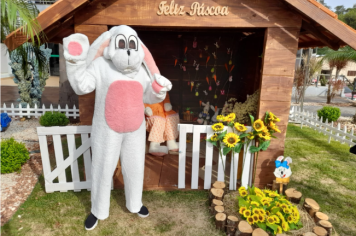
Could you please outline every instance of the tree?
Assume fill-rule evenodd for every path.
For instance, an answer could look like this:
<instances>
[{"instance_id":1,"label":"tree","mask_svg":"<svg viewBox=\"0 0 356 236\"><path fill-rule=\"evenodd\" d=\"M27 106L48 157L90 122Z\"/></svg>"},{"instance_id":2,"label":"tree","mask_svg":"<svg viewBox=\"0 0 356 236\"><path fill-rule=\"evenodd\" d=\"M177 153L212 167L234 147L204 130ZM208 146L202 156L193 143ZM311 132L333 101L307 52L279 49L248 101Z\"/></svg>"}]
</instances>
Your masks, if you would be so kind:
<instances>
[{"instance_id":1,"label":"tree","mask_svg":"<svg viewBox=\"0 0 356 236\"><path fill-rule=\"evenodd\" d=\"M344 22L348 25L355 29L356 29L356 8L350 8L352 9L348 9L346 13L341 15L339 15L339 19Z\"/></svg>"},{"instance_id":2,"label":"tree","mask_svg":"<svg viewBox=\"0 0 356 236\"><path fill-rule=\"evenodd\" d=\"M331 8L331 7L327 5L324 1L325 0L320 0L319 2L329 9Z\"/></svg>"},{"instance_id":3,"label":"tree","mask_svg":"<svg viewBox=\"0 0 356 236\"><path fill-rule=\"evenodd\" d=\"M338 6L335 7L335 12L337 15L341 15L345 13L346 11L345 7L342 5Z\"/></svg>"}]
</instances>

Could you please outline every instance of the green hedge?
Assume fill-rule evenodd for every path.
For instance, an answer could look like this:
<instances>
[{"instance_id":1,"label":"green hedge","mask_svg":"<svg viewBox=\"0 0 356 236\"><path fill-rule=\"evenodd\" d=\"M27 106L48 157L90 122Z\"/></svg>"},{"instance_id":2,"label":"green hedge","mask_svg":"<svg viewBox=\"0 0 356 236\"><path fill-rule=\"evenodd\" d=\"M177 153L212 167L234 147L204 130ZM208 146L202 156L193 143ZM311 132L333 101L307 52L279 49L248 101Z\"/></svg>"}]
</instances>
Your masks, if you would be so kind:
<instances>
[{"instance_id":1,"label":"green hedge","mask_svg":"<svg viewBox=\"0 0 356 236\"><path fill-rule=\"evenodd\" d=\"M29 153L25 146L25 144L15 141L14 138L9 138L11 139L7 139L1 140L1 174L7 173L11 173L17 171L21 169L21 165L25 163L30 157L29 158Z\"/></svg>"},{"instance_id":2,"label":"green hedge","mask_svg":"<svg viewBox=\"0 0 356 236\"><path fill-rule=\"evenodd\" d=\"M65 114L58 112L44 112L46 113L42 116L41 116L39 121L42 126L47 126L45 127L52 126L65 126L69 124L69 120L66 116Z\"/></svg>"},{"instance_id":3,"label":"green hedge","mask_svg":"<svg viewBox=\"0 0 356 236\"><path fill-rule=\"evenodd\" d=\"M327 118L328 120L328 122L335 121L341 116L341 112L339 108L337 107L332 107L326 106L321 109L320 108L317 112L319 119L322 117L323 117L323 122L325 122Z\"/></svg>"}]
</instances>

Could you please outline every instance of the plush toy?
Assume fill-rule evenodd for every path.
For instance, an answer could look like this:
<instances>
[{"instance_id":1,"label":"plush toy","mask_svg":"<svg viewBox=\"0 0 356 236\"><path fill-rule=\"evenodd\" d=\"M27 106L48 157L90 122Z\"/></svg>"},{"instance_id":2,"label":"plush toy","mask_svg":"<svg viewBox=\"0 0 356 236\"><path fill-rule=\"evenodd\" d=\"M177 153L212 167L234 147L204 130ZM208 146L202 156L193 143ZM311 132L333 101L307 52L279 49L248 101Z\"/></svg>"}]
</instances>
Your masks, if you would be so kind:
<instances>
[{"instance_id":1,"label":"plush toy","mask_svg":"<svg viewBox=\"0 0 356 236\"><path fill-rule=\"evenodd\" d=\"M211 119L211 124L213 124L218 123L217 116L221 114L221 110L223 109L217 108L215 112L215 108L212 106L210 107L211 109L214 113L214 114Z\"/></svg>"},{"instance_id":2,"label":"plush toy","mask_svg":"<svg viewBox=\"0 0 356 236\"><path fill-rule=\"evenodd\" d=\"M142 197L145 156L145 140L146 128L144 116L144 103L152 104L162 102L168 92L172 86L171 82L164 77L160 75L151 54L138 37L136 32L128 26L122 25L113 28L102 34L89 48L89 42L87 36L80 34L75 34L63 39L64 55L66 61L66 68L69 81L75 92L79 95L87 94L95 90L95 106L91 136L92 160L91 213L85 221L85 228L89 230L94 229L98 223L98 219L102 220L107 218L109 214L111 186L113 175L120 157L125 186L126 207L131 212L143 217L150 215L147 209L142 203Z\"/></svg>"},{"instance_id":3,"label":"plush toy","mask_svg":"<svg viewBox=\"0 0 356 236\"><path fill-rule=\"evenodd\" d=\"M145 104L146 126L147 130L149 133L148 142L150 140L149 153L156 156L162 156L168 154L168 150L174 151L178 151L178 145L176 141L178 134L179 114L172 110L172 105L171 105L168 92L165 99L163 102L155 104ZM160 143L164 142L166 140L167 146L160 146Z\"/></svg>"},{"instance_id":4,"label":"plush toy","mask_svg":"<svg viewBox=\"0 0 356 236\"><path fill-rule=\"evenodd\" d=\"M212 105L211 107L209 102L206 103L202 102L203 107L203 111L199 113L199 118L197 120L198 123L201 124L206 125L210 124L211 114L210 116L209 110L212 109L215 111L215 109Z\"/></svg>"}]
</instances>

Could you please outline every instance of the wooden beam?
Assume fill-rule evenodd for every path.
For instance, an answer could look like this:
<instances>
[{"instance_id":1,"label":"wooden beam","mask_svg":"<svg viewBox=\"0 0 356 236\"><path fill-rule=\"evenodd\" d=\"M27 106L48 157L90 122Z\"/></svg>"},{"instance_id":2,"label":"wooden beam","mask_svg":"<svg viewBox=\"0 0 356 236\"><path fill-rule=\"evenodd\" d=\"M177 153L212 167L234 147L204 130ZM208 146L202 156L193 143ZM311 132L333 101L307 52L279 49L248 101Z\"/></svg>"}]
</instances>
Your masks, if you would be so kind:
<instances>
[{"instance_id":1,"label":"wooden beam","mask_svg":"<svg viewBox=\"0 0 356 236\"><path fill-rule=\"evenodd\" d=\"M333 49L334 50L338 50L340 46L339 44L333 41L321 32L317 27L312 24L306 23L308 22L303 21L302 24L302 28L304 29L317 38L327 46Z\"/></svg>"},{"instance_id":2,"label":"wooden beam","mask_svg":"<svg viewBox=\"0 0 356 236\"><path fill-rule=\"evenodd\" d=\"M349 26L339 20L334 18L324 11L313 4L307 0L284 0L296 9L306 16L322 26L333 34L337 38L344 42L356 50L356 31Z\"/></svg>"}]
</instances>

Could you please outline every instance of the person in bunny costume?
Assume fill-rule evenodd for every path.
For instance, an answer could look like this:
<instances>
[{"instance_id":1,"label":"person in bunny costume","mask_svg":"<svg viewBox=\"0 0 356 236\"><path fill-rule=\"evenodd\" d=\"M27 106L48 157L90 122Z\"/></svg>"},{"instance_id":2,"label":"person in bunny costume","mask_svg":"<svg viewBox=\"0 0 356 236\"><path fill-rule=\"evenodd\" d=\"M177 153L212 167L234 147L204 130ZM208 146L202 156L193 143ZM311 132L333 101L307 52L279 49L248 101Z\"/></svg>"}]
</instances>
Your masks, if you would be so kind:
<instances>
[{"instance_id":1,"label":"person in bunny costume","mask_svg":"<svg viewBox=\"0 0 356 236\"><path fill-rule=\"evenodd\" d=\"M111 186L113 175L120 157L125 186L126 207L130 212L135 213L144 218L149 215L148 209L142 204L142 197L145 156L145 142L146 128L144 116L144 103L152 104L163 101L167 91L171 90L172 86L171 82L160 74L151 54L138 37L136 31L125 25L121 25L112 28L103 34L89 47L88 38L82 34L75 34L63 39L64 53L68 78L73 90L79 95L87 94L95 90L95 107L91 131L92 162L91 213L85 221L85 229L90 230L95 228L99 219L104 221L109 215Z\"/></svg>"}]
</instances>

